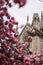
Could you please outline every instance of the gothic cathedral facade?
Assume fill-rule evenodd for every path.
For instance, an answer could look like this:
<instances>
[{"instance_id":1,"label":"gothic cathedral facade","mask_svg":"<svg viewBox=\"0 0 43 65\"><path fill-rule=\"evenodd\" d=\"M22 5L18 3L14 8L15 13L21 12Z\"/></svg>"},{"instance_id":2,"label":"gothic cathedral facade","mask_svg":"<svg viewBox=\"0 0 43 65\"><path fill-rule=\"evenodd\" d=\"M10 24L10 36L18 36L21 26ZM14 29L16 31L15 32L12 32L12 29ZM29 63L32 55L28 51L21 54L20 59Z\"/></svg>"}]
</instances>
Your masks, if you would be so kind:
<instances>
[{"instance_id":1,"label":"gothic cathedral facade","mask_svg":"<svg viewBox=\"0 0 43 65\"><path fill-rule=\"evenodd\" d=\"M28 36L32 36L32 42L30 42L30 47L29 48L32 52L36 52L38 55L43 47L43 12L41 12L41 18L40 18L38 13L34 13L33 15L32 24L31 26L28 22L28 16L27 18L27 22L25 26L19 36L19 44L22 45L22 43L26 42L28 40L26 40ZM28 41L28 43L29 43L29 42Z\"/></svg>"}]
</instances>

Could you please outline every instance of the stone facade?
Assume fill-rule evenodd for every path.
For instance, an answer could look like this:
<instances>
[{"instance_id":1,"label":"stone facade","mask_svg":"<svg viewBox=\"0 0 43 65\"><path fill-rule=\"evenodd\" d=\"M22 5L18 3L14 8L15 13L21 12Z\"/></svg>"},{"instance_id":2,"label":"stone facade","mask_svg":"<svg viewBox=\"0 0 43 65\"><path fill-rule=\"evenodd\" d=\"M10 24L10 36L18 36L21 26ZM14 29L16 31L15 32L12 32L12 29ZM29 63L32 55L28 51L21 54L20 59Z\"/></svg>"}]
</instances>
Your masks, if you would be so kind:
<instances>
[{"instance_id":1,"label":"stone facade","mask_svg":"<svg viewBox=\"0 0 43 65\"><path fill-rule=\"evenodd\" d=\"M38 14L39 13L34 13L32 23L32 24L31 26L28 22L28 18L27 21L27 22L25 26L19 36L19 43L21 46L23 42L24 43L26 41L29 43L26 39L27 39L28 36L32 36L32 43L31 41L29 49L33 52L35 51L38 55L43 47L43 27L42 28L41 25L43 26L42 23L43 23L43 15L41 11L41 21Z\"/></svg>"}]
</instances>

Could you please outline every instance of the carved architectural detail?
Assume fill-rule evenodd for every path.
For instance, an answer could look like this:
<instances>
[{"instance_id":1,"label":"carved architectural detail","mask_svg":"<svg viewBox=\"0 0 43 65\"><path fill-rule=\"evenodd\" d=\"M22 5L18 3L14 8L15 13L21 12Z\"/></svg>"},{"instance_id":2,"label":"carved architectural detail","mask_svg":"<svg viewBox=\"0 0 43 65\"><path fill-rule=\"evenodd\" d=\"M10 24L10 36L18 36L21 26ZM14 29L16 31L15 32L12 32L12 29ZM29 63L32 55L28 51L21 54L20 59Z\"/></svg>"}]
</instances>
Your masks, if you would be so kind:
<instances>
[{"instance_id":1,"label":"carved architectural detail","mask_svg":"<svg viewBox=\"0 0 43 65\"><path fill-rule=\"evenodd\" d=\"M40 22L39 18L40 20L38 13L34 13L33 18L32 24L33 26L34 27L39 30L40 28Z\"/></svg>"},{"instance_id":2,"label":"carved architectural detail","mask_svg":"<svg viewBox=\"0 0 43 65\"><path fill-rule=\"evenodd\" d=\"M41 22L40 29L43 34L43 12L41 12Z\"/></svg>"},{"instance_id":3,"label":"carved architectural detail","mask_svg":"<svg viewBox=\"0 0 43 65\"><path fill-rule=\"evenodd\" d=\"M42 18L41 22L38 14L39 13L34 13L32 23L32 25L31 25L28 23L27 22L24 28L20 34L19 37L19 43L21 44L25 42L26 41L28 40L26 40L28 36L32 36L32 42L30 44L30 51L31 49L33 53L35 50L38 55L43 47L43 38L42 33L40 29L41 29L41 25L43 21L43 17L41 12L41 20ZM43 25L42 24L42 26L43 26ZM29 43L29 42L28 41L28 43Z\"/></svg>"}]
</instances>

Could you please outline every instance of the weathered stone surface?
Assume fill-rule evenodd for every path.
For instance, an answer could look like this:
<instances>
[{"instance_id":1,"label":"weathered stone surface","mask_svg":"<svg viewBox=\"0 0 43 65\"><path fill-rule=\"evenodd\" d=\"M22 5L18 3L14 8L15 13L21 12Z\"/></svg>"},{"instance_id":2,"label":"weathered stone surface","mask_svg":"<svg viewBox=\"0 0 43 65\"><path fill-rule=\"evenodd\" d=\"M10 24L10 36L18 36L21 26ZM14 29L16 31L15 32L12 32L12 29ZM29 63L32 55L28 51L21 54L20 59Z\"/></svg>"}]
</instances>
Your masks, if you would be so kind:
<instances>
[{"instance_id":1,"label":"weathered stone surface","mask_svg":"<svg viewBox=\"0 0 43 65\"><path fill-rule=\"evenodd\" d=\"M41 14L41 18L42 20L40 20L38 13L34 13L32 23L32 25L31 25L27 22L24 28L20 34L19 37L19 43L21 44L25 42L26 41L29 43L26 39L28 36L32 36L32 43L31 41L29 49L33 52L35 51L38 55L43 47L43 38L42 33L40 29L41 29L41 25L43 21L43 19L42 12ZM43 28L42 27L42 29L43 29Z\"/></svg>"}]
</instances>

